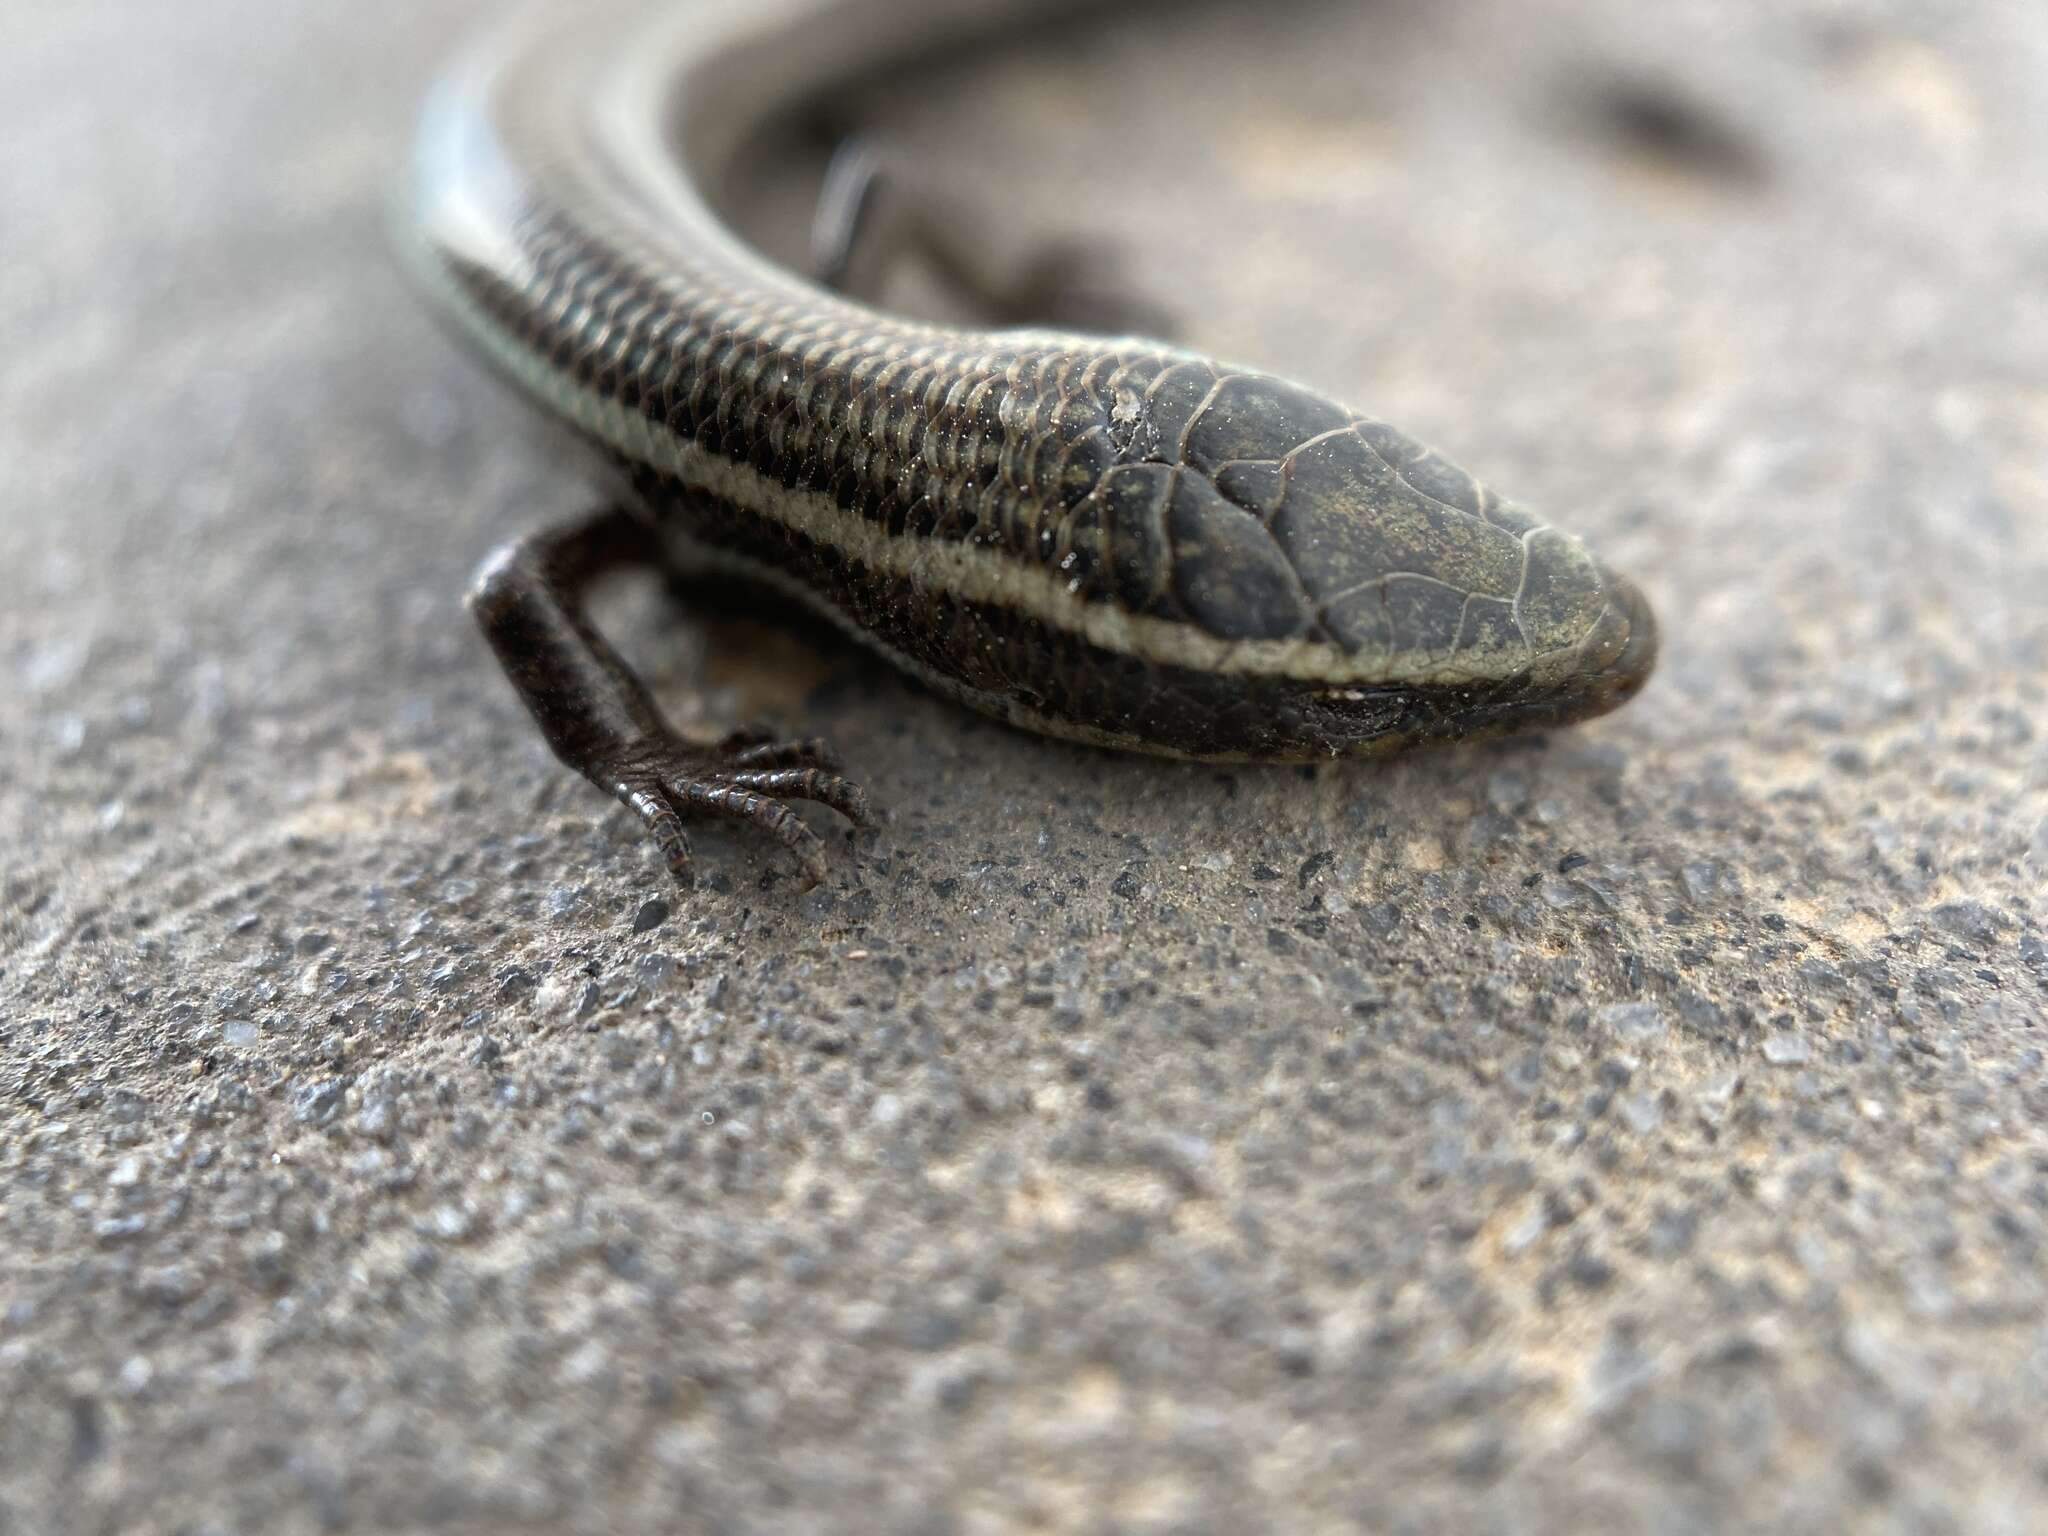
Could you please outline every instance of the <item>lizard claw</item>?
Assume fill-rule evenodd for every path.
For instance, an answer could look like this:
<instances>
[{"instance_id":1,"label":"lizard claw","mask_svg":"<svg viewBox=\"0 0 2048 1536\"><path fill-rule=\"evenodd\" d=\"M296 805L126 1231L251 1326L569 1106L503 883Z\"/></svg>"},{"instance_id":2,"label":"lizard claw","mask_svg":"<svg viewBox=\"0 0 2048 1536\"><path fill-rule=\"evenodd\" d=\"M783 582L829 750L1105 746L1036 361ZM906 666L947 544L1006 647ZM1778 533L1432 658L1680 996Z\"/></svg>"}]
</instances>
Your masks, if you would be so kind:
<instances>
[{"instance_id":1,"label":"lizard claw","mask_svg":"<svg viewBox=\"0 0 2048 1536\"><path fill-rule=\"evenodd\" d=\"M858 827L868 819L868 801L861 786L833 771L838 759L821 740L782 741L755 733L737 733L714 747L698 747L672 739L643 743L594 776L642 820L662 851L671 873L685 886L691 883L690 847L681 822L686 815L718 815L750 823L770 832L797 856L807 889L821 882L826 870L824 843L787 803L806 800L830 807Z\"/></svg>"}]
</instances>

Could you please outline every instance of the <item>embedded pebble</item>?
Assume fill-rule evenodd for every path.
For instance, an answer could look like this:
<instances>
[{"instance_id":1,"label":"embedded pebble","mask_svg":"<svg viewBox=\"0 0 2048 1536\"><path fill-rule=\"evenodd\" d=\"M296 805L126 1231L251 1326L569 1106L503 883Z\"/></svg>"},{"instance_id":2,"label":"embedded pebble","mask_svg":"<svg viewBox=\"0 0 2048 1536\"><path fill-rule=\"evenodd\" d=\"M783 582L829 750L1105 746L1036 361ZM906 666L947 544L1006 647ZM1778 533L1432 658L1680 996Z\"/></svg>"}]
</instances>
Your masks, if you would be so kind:
<instances>
[{"instance_id":1,"label":"embedded pebble","mask_svg":"<svg viewBox=\"0 0 2048 1536\"><path fill-rule=\"evenodd\" d=\"M1810 1060L1812 1053L1807 1037L1794 1032L1780 1031L1765 1037L1762 1048L1765 1059L1776 1065L1793 1065L1802 1064Z\"/></svg>"}]
</instances>

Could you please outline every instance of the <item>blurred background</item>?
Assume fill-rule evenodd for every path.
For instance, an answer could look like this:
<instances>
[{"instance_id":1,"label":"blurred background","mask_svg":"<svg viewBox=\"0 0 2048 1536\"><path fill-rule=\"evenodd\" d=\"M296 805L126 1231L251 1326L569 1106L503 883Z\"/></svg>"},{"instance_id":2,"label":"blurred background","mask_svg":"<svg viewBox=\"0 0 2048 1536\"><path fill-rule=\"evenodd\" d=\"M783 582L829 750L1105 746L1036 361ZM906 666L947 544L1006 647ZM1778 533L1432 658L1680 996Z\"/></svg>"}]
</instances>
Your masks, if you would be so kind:
<instances>
[{"instance_id":1,"label":"blurred background","mask_svg":"<svg viewBox=\"0 0 2048 1536\"><path fill-rule=\"evenodd\" d=\"M831 736L890 816L807 895L760 840L704 828L696 893L673 890L633 823L551 760L460 610L468 573L496 541L574 510L589 493L404 288L383 225L419 95L487 5L13 0L0 40L0 1532L413 1530L1011 1531L2035 1530L2048 1503L2043 877L2048 848L2048 10L2029 0L1423 0L1071 7L870 81L761 138L725 186L725 206L769 250L800 255L830 123L912 164L994 271L1064 246L1186 344L1296 377L1391 420L1582 535L1650 592L1666 637L1659 675L1622 713L1547 738L1304 771L1151 764L1019 736L927 696L881 666L727 616L707 630L652 583L626 584L603 611L676 720L709 731L762 715ZM875 275L885 300L939 314L952 301L912 271Z\"/></svg>"}]
</instances>

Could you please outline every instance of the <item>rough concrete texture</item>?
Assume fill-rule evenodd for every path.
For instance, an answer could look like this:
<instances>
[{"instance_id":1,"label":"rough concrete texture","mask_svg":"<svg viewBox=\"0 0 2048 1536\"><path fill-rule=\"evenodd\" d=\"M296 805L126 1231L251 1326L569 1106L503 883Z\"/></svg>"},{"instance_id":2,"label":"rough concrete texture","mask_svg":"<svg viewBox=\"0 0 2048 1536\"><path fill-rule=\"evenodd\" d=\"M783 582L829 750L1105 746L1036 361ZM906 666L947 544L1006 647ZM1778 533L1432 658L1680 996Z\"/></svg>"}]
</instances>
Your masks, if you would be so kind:
<instances>
[{"instance_id":1,"label":"rough concrete texture","mask_svg":"<svg viewBox=\"0 0 2048 1536\"><path fill-rule=\"evenodd\" d=\"M1312 771L1175 767L1045 743L967 716L866 661L722 622L707 682L698 627L649 582L606 608L676 717L709 732L756 713L828 731L892 815L807 895L765 839L703 830L697 893L672 891L632 823L551 761L469 629L457 595L492 541L580 504L514 408L423 320L385 255L379 205L417 94L472 5L9 4L0 62L0 1330L0 1531L404 1531L2034 1531L2048 1518L2044 865L2048 865L2048 7L1869 0L1472 0L1288 10L1156 9L946 64L860 110L965 188L1017 242L1090 229L1203 347L1294 374L1382 413L1584 533L1653 592L1668 641L1660 676L1624 713L1544 739Z\"/></svg>"}]
</instances>

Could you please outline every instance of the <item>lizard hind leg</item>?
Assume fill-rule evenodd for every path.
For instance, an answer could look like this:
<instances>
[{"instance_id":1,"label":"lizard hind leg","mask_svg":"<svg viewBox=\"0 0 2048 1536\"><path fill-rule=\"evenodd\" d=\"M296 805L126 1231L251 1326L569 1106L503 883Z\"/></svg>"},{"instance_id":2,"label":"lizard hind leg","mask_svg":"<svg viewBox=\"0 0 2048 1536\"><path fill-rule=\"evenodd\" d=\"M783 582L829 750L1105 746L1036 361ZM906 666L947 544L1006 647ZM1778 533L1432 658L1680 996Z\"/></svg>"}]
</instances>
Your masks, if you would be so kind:
<instances>
[{"instance_id":1,"label":"lizard hind leg","mask_svg":"<svg viewBox=\"0 0 2048 1536\"><path fill-rule=\"evenodd\" d=\"M812 278L833 291L886 307L890 274L914 262L964 320L1001 327L1050 326L1105 335L1141 335L1169 341L1181 328L1169 312L1141 294L1111 246L1074 237L1053 237L1019 248L976 197L930 173L910 154L851 132L838 135L812 216L809 261Z\"/></svg>"}]
</instances>

